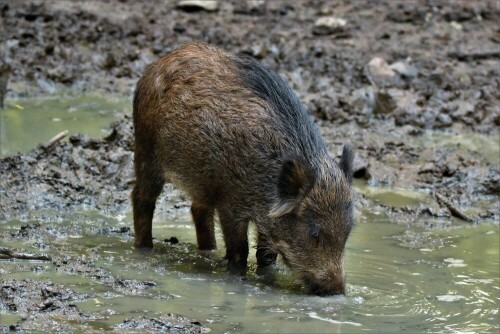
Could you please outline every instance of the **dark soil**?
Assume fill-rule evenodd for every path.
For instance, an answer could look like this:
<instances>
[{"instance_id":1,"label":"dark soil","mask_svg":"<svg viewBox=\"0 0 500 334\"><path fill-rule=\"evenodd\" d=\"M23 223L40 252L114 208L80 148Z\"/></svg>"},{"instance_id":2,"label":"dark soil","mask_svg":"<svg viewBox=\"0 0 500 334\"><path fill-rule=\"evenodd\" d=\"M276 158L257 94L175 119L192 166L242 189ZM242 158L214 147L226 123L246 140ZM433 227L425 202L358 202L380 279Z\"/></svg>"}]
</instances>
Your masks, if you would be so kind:
<instances>
[{"instance_id":1,"label":"dark soil","mask_svg":"<svg viewBox=\"0 0 500 334\"><path fill-rule=\"evenodd\" d=\"M24 246L48 252L52 255L34 253L7 247L0 247L1 260L9 260L9 270L0 265L0 275L12 271L42 274L49 273L80 277L107 288L106 292L84 294L78 293L60 284L56 284L48 280L16 279L0 279L0 312L7 312L22 317L17 323L6 326L4 322L0 323L0 333L11 330L24 331L71 332L77 331L103 332L96 329L90 330L88 323L106 319L108 315L106 310L98 312L84 312L79 309L78 302L86 301L97 298L106 298L113 295L138 296L167 301L175 297L157 290L155 281L133 279L117 276L95 263L100 260L99 249L107 246L103 244L90 248L86 246L74 245L65 241L70 235L113 236L121 238L125 241L130 239L130 228L112 228L104 224L98 229L83 229L81 225L76 224L64 226L60 224L42 224L37 222L24 224L17 230L0 234L0 239L6 243L21 241ZM162 332L203 333L208 329L199 322L172 314L168 314L149 319L139 317L125 320L113 328L108 328L106 332L131 332L135 331ZM27 259L35 261L18 261Z\"/></svg>"},{"instance_id":2,"label":"dark soil","mask_svg":"<svg viewBox=\"0 0 500 334\"><path fill-rule=\"evenodd\" d=\"M10 96L52 92L59 84L85 90L130 94L136 81L148 63L191 40L200 40L220 46L236 53L250 53L287 78L314 115L334 123L353 122L367 126L373 117L391 119L398 125L444 129L458 126L483 132L495 130L500 123L499 103L500 57L499 35L500 7L497 1L368 1L268 1L267 8L256 6L242 6L243 1L221 1L218 12L187 12L175 8L175 1L132 1L120 0L87 2L22 0L0 2L1 57L12 67ZM314 21L320 16L334 16L343 18L348 22L342 30L325 35L314 34ZM389 77L376 75L366 67L374 57L380 57L390 64L401 62L409 66L400 67ZM29 86L18 84L27 82L34 84Z\"/></svg>"},{"instance_id":3,"label":"dark soil","mask_svg":"<svg viewBox=\"0 0 500 334\"><path fill-rule=\"evenodd\" d=\"M208 331L198 322L186 318L171 314L165 314L153 319L149 319L144 317L129 319L125 320L122 324L115 326L115 329L122 331L130 331L166 333L207 333Z\"/></svg>"},{"instance_id":4,"label":"dark soil","mask_svg":"<svg viewBox=\"0 0 500 334\"><path fill-rule=\"evenodd\" d=\"M77 330L83 332L101 332L96 330L91 330L85 323L105 318L103 314L84 312L79 309L76 303L91 298L92 296L79 294L58 284L48 281L20 280L12 279L8 280L0 280L0 311L6 311L18 314L22 317L22 322L8 326L0 325L0 333L12 331L31 332L35 331L58 332L73 332ZM192 320L173 314L166 314L150 319L142 317L127 319L105 332L129 332L194 333L204 333L209 331L200 322Z\"/></svg>"},{"instance_id":5,"label":"dark soil","mask_svg":"<svg viewBox=\"0 0 500 334\"><path fill-rule=\"evenodd\" d=\"M428 201L418 207L385 206L360 194L356 195L357 217L361 218L366 207L392 215L400 221L433 224L442 216L442 226L454 223L449 219L452 210L438 205L432 193L441 193L455 208L468 210L476 221L499 219L500 156L487 159L478 152L459 146L423 146L422 139L427 129L442 131L464 136L480 133L497 136L500 123L500 4L496 1L318 1L268 1L266 5L242 5L240 1L221 1L217 11L186 11L176 8L174 1L62 1L0 1L0 86L9 80L6 104L9 98L52 94L62 87L69 87L76 91L129 96L146 65L188 41L200 40L220 46L233 52L251 54L278 72L288 80L317 121L332 152L340 155L342 143L349 142L356 148L355 177L374 185L416 190L428 195ZM130 116L111 126L111 134L100 141L77 135L47 148L40 146L30 152L0 159L0 220L43 218L43 212L62 214L84 208L110 214L122 213L130 208L129 196L134 183L132 126ZM98 316L79 311L72 301L90 298L49 282L21 280L1 280L0 309L18 312L25 318L17 329L29 329L33 317L91 320ZM154 282L129 280L116 277L84 258L54 256L49 262L59 271L87 276L124 294L147 295ZM153 319L137 318L127 320L116 327L116 331L142 328L149 331L174 331L198 332L204 329L196 322L172 315ZM190 203L169 185L162 196L168 211L186 207ZM27 238L51 234L50 226L29 225L5 238ZM315 20L323 15L344 18L347 23L340 29L314 29ZM109 231L105 232L132 236L131 231ZM47 328L37 330L70 330L76 327Z\"/></svg>"},{"instance_id":6,"label":"dark soil","mask_svg":"<svg viewBox=\"0 0 500 334\"><path fill-rule=\"evenodd\" d=\"M147 64L187 41L201 40L221 46L233 52L252 54L287 78L322 127L333 152L339 152L341 142L350 142L357 148L358 156L356 176L369 179L370 184L439 191L456 203L468 206L487 197L497 195L500 188L498 165L486 161L476 153L455 148L434 149L411 144L422 134L422 129L448 129L453 133L482 132L497 135L500 122L499 55L498 22L500 18L500 7L496 1L469 2L383 1L330 2L326 1L271 1L265 6L250 2L221 2L217 12L185 11L175 7L175 3L159 1L143 2L113 0L105 2L52 2L30 1L0 2L3 57L12 69L10 96L45 94L60 86L68 86L81 90L103 91L128 95ZM75 136L46 150L41 147L27 154L18 155L1 160L1 218L24 216L34 209L71 209L83 205L105 211L119 211L129 206L128 196L134 181L131 120L126 117L104 141ZM315 20L322 16L343 17L348 23L340 30L318 35L313 28ZM373 68L371 59L382 58L382 65ZM395 69L384 73L384 60ZM380 134L377 140L367 139L367 134ZM490 210L482 215L491 218L494 213Z\"/></svg>"},{"instance_id":7,"label":"dark soil","mask_svg":"<svg viewBox=\"0 0 500 334\"><path fill-rule=\"evenodd\" d=\"M23 317L22 325L0 326L0 332L17 331L27 330L30 331L42 331L55 332L66 331L74 327L57 320L63 319L70 321L89 321L97 319L97 315L80 311L74 303L89 298L89 296L78 294L71 290L65 288L61 285L46 281L20 280L11 279L7 280L0 280L0 311L5 311L14 312Z\"/></svg>"},{"instance_id":8,"label":"dark soil","mask_svg":"<svg viewBox=\"0 0 500 334\"><path fill-rule=\"evenodd\" d=\"M131 121L127 116L123 121L113 124L110 135L101 140L90 139L81 135L71 136L68 142L62 141L45 150L42 145L29 153L17 155L0 160L0 189L1 193L0 218L34 219L32 212L70 212L84 207L110 214L122 213L130 207L129 197L134 183L133 166L133 142ZM477 218L494 219L498 217L498 207L490 203L498 196L500 188L499 165L487 162L477 153L457 146L440 148L423 146L411 141L413 128L395 128L383 121L375 120L376 129L366 129L347 124L340 125L333 129L325 122L320 126L332 152L340 154L343 141L352 141L357 150L355 165L355 177L366 180L372 185L419 190L431 194L437 192L461 206L482 208ZM189 204L184 197L167 187L160 201L166 202L170 209L182 208ZM417 210L409 208L404 212L397 208L392 211L413 217L417 214L434 212L428 206ZM358 194L357 208L364 207L369 199Z\"/></svg>"}]
</instances>

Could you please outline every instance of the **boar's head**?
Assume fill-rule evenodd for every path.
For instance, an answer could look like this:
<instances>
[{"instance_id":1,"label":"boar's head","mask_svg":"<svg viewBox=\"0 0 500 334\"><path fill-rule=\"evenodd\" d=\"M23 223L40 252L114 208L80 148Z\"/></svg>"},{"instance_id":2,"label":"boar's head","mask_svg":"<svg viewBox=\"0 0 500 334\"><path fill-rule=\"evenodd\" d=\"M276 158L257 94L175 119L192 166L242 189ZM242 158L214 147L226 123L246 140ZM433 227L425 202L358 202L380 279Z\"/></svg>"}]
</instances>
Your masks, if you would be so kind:
<instances>
[{"instance_id":1,"label":"boar's head","mask_svg":"<svg viewBox=\"0 0 500 334\"><path fill-rule=\"evenodd\" d=\"M283 260L302 281L310 293L321 295L345 294L345 277L343 265L343 258L345 245L353 225L352 185L352 164L354 155L350 146L345 145L339 165L335 164L329 156L319 160L320 164L311 166L308 162L293 158L284 160L277 184L277 199L272 208L269 215L273 220L269 233L271 237L271 249L282 256Z\"/></svg>"}]
</instances>

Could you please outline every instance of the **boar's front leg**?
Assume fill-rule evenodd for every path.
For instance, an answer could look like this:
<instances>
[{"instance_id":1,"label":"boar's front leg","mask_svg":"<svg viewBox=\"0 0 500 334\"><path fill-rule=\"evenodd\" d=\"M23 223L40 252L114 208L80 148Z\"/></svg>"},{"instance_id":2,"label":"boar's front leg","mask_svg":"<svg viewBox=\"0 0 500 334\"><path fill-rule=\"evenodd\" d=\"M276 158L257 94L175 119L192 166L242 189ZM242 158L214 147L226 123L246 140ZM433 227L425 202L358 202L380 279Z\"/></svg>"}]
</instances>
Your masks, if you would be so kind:
<instances>
[{"instance_id":1,"label":"boar's front leg","mask_svg":"<svg viewBox=\"0 0 500 334\"><path fill-rule=\"evenodd\" d=\"M247 260L249 251L248 240L248 221L237 217L228 211L222 210L218 210L219 217L226 247L226 257L228 261L229 272L242 275L246 274Z\"/></svg>"},{"instance_id":2,"label":"boar's front leg","mask_svg":"<svg viewBox=\"0 0 500 334\"><path fill-rule=\"evenodd\" d=\"M153 248L152 233L152 221L157 198L161 192L165 181L161 175L160 169L154 164L155 158L147 154L136 152L135 160L136 182L132 194L134 227L135 235L135 239L134 246L140 248Z\"/></svg>"},{"instance_id":3,"label":"boar's front leg","mask_svg":"<svg viewBox=\"0 0 500 334\"><path fill-rule=\"evenodd\" d=\"M261 232L258 232L257 239L257 249L256 253L257 263L259 269L263 269L267 267L276 263L277 256L276 252L272 251L269 240L267 235Z\"/></svg>"},{"instance_id":4,"label":"boar's front leg","mask_svg":"<svg viewBox=\"0 0 500 334\"><path fill-rule=\"evenodd\" d=\"M212 250L216 249L216 243L214 227L214 208L213 206L201 204L193 200L191 208L191 214L192 214L196 230L198 246L199 250Z\"/></svg>"}]
</instances>

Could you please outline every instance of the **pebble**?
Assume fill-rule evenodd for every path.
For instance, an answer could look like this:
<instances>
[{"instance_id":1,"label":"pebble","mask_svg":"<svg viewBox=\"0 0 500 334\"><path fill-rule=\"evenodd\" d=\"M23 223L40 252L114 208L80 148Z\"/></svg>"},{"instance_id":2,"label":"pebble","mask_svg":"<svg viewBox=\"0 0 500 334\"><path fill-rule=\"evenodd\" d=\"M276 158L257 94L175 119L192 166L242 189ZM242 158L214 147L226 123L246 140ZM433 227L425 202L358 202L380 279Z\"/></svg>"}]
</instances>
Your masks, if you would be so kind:
<instances>
[{"instance_id":1,"label":"pebble","mask_svg":"<svg viewBox=\"0 0 500 334\"><path fill-rule=\"evenodd\" d=\"M252 15L264 15L266 11L267 5L265 0L239 0L235 5L233 11L233 13L237 14Z\"/></svg>"},{"instance_id":2,"label":"pebble","mask_svg":"<svg viewBox=\"0 0 500 334\"><path fill-rule=\"evenodd\" d=\"M361 110L362 114L390 114L395 110L397 106L397 102L393 92L382 89L375 89L372 87L366 87L358 90L353 93L353 98L352 102L353 106Z\"/></svg>"},{"instance_id":3,"label":"pebble","mask_svg":"<svg viewBox=\"0 0 500 334\"><path fill-rule=\"evenodd\" d=\"M375 97L375 92L372 86L367 87L361 88L353 92L352 97L352 105L359 110L364 114L372 114L376 102Z\"/></svg>"},{"instance_id":4,"label":"pebble","mask_svg":"<svg viewBox=\"0 0 500 334\"><path fill-rule=\"evenodd\" d=\"M347 24L347 20L337 17L328 16L324 17L321 17L316 20L312 32L316 35L328 35L344 31Z\"/></svg>"},{"instance_id":5,"label":"pebble","mask_svg":"<svg viewBox=\"0 0 500 334\"><path fill-rule=\"evenodd\" d=\"M373 57L366 67L366 74L371 83L381 87L402 87L408 79L414 79L418 74L417 68L415 66L411 65L404 61L399 61L389 65L386 60L380 57Z\"/></svg>"},{"instance_id":6,"label":"pebble","mask_svg":"<svg viewBox=\"0 0 500 334\"><path fill-rule=\"evenodd\" d=\"M435 168L435 164L431 162L426 162L428 163L423 164L420 169L418 173L420 174L429 173L433 173Z\"/></svg>"},{"instance_id":7,"label":"pebble","mask_svg":"<svg viewBox=\"0 0 500 334\"><path fill-rule=\"evenodd\" d=\"M353 166L353 177L355 178L359 178L367 180L370 179L371 175L369 169L370 164L369 163L366 159L358 154L356 154L354 159Z\"/></svg>"},{"instance_id":8,"label":"pebble","mask_svg":"<svg viewBox=\"0 0 500 334\"><path fill-rule=\"evenodd\" d=\"M463 26L459 23L455 21L451 21L453 22L450 22L450 26L455 30L457 31L461 31L463 30Z\"/></svg>"},{"instance_id":9,"label":"pebble","mask_svg":"<svg viewBox=\"0 0 500 334\"><path fill-rule=\"evenodd\" d=\"M263 45L256 44L254 45L248 46L248 47L241 50L242 53L250 55L258 59L263 59L265 56L267 52L267 50L265 46Z\"/></svg>"},{"instance_id":10,"label":"pebble","mask_svg":"<svg viewBox=\"0 0 500 334\"><path fill-rule=\"evenodd\" d=\"M219 4L217 0L179 0L177 3L177 8L190 12L193 11L203 10L211 12L219 10L218 9Z\"/></svg>"},{"instance_id":11,"label":"pebble","mask_svg":"<svg viewBox=\"0 0 500 334\"><path fill-rule=\"evenodd\" d=\"M380 90L375 93L375 105L373 111L374 114L389 114L393 112L396 108L397 106L395 100L394 100L392 95L385 91Z\"/></svg>"},{"instance_id":12,"label":"pebble","mask_svg":"<svg viewBox=\"0 0 500 334\"><path fill-rule=\"evenodd\" d=\"M387 62L382 58L378 57L375 57L368 63L367 68L369 72L372 76L379 77L393 78L397 75L396 74L395 70L391 68Z\"/></svg>"},{"instance_id":13,"label":"pebble","mask_svg":"<svg viewBox=\"0 0 500 334\"><path fill-rule=\"evenodd\" d=\"M39 78L36 81L37 85L45 92L49 94L54 94L56 91L56 86L53 81L47 79Z\"/></svg>"},{"instance_id":14,"label":"pebble","mask_svg":"<svg viewBox=\"0 0 500 334\"><path fill-rule=\"evenodd\" d=\"M396 72L403 78L405 78L412 79L416 77L418 72L417 71L416 67L413 66L404 61L401 61L394 63L389 66L392 70Z\"/></svg>"}]
</instances>

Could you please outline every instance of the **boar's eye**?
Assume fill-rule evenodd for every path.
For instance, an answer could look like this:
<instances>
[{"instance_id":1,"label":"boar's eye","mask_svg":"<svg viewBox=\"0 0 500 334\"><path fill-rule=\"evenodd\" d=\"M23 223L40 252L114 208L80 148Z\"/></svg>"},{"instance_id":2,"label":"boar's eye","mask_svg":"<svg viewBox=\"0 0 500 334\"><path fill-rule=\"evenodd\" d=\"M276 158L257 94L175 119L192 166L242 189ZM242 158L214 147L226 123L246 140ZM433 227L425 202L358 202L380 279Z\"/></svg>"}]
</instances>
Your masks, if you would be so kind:
<instances>
[{"instance_id":1,"label":"boar's eye","mask_svg":"<svg viewBox=\"0 0 500 334\"><path fill-rule=\"evenodd\" d=\"M307 233L310 237L315 238L319 238L320 230L320 226L314 223L310 223L308 226L307 231Z\"/></svg>"}]
</instances>

